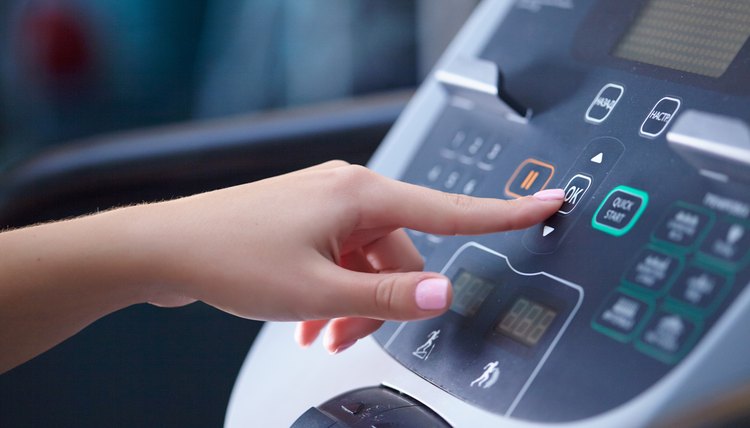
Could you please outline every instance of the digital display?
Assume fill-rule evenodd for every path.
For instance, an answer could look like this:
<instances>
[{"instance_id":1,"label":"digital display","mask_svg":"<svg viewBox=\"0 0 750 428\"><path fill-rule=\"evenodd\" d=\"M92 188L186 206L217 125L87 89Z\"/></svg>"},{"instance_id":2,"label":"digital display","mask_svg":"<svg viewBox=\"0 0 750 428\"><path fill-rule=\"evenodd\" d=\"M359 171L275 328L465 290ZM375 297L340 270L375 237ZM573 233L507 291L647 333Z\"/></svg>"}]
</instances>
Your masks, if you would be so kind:
<instances>
[{"instance_id":1,"label":"digital display","mask_svg":"<svg viewBox=\"0 0 750 428\"><path fill-rule=\"evenodd\" d=\"M500 322L496 325L494 330L518 341L528 346L532 346L536 345L555 319L558 312L524 297L518 297L511 308L502 318Z\"/></svg>"},{"instance_id":2,"label":"digital display","mask_svg":"<svg viewBox=\"0 0 750 428\"><path fill-rule=\"evenodd\" d=\"M459 314L465 316L473 316L478 310L482 303L496 285L495 284L461 269L453 280L453 301L450 309Z\"/></svg>"},{"instance_id":3,"label":"digital display","mask_svg":"<svg viewBox=\"0 0 750 428\"><path fill-rule=\"evenodd\" d=\"M727 69L750 36L750 2L744 0L650 0L644 6L634 24L618 44L613 53L617 57L711 77L720 77Z\"/></svg>"}]
</instances>

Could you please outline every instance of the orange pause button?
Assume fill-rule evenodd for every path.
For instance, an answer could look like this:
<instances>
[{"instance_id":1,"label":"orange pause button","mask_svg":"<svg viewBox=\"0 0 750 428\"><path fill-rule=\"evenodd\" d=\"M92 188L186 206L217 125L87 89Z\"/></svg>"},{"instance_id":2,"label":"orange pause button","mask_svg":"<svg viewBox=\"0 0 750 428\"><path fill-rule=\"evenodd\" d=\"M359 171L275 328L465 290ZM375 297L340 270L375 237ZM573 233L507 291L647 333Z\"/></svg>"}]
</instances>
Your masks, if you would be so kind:
<instances>
[{"instance_id":1,"label":"orange pause button","mask_svg":"<svg viewBox=\"0 0 750 428\"><path fill-rule=\"evenodd\" d=\"M509 196L520 197L530 195L545 188L554 174L554 166L536 159L530 158L520 164L506 184L505 191Z\"/></svg>"}]
</instances>

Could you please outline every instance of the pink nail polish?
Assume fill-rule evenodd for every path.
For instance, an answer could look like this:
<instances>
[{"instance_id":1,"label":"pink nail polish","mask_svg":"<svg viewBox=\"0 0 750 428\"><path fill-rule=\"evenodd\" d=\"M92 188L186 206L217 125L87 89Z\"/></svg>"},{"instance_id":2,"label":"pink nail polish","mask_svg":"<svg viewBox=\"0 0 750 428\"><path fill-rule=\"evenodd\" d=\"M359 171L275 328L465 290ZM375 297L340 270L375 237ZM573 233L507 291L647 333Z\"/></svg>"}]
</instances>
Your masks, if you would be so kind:
<instances>
[{"instance_id":1,"label":"pink nail polish","mask_svg":"<svg viewBox=\"0 0 750 428\"><path fill-rule=\"evenodd\" d=\"M448 300L448 292L449 282L443 278L430 278L420 281L416 288L415 298L417 306L423 310L436 310L445 308Z\"/></svg>"},{"instance_id":2,"label":"pink nail polish","mask_svg":"<svg viewBox=\"0 0 750 428\"><path fill-rule=\"evenodd\" d=\"M547 189L535 193L533 196L536 199L542 201L560 201L564 199L564 189Z\"/></svg>"},{"instance_id":3,"label":"pink nail polish","mask_svg":"<svg viewBox=\"0 0 750 428\"><path fill-rule=\"evenodd\" d=\"M346 350L354 345L357 341L355 340L354 341L348 342L347 342L338 346L333 353L334 354L338 354Z\"/></svg>"}]
</instances>

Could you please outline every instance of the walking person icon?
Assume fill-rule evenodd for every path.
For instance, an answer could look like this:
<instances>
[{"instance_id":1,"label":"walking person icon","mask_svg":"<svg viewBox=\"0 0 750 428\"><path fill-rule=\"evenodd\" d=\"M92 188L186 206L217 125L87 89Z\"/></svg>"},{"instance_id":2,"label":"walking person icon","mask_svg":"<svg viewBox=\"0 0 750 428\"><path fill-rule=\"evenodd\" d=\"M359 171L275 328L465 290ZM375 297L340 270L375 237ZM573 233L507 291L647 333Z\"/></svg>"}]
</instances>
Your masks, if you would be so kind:
<instances>
[{"instance_id":1,"label":"walking person icon","mask_svg":"<svg viewBox=\"0 0 750 428\"><path fill-rule=\"evenodd\" d=\"M475 385L484 389L490 388L491 386L495 384L498 379L500 372L498 368L499 361L495 361L489 363L484 366L484 372L478 378L471 382L470 387L474 387Z\"/></svg>"},{"instance_id":2,"label":"walking person icon","mask_svg":"<svg viewBox=\"0 0 750 428\"><path fill-rule=\"evenodd\" d=\"M430 354L436 345L435 342L438 337L440 333L440 330L435 330L428 334L427 341L416 349L412 354L418 358L425 360L427 360Z\"/></svg>"}]
</instances>

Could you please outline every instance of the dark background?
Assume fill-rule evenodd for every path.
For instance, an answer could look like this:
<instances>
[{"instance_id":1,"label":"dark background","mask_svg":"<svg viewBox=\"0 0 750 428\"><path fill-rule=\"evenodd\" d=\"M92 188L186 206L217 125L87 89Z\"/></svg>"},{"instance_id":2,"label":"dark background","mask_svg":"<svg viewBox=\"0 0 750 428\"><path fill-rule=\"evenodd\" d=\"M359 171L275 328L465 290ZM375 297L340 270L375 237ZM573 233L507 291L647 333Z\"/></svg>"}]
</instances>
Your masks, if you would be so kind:
<instances>
[{"instance_id":1,"label":"dark background","mask_svg":"<svg viewBox=\"0 0 750 428\"><path fill-rule=\"evenodd\" d=\"M261 179L336 158L364 165L384 136L420 80L476 4L473 0L428 0L167 0L156 2L145 0L9 0L0 2L0 230L90 213L121 205L162 200ZM200 303L167 310L140 304L105 317L55 348L0 376L0 427L117 427L150 426L210 427L221 426L234 379L262 323L233 317Z\"/></svg>"},{"instance_id":2,"label":"dark background","mask_svg":"<svg viewBox=\"0 0 750 428\"><path fill-rule=\"evenodd\" d=\"M168 0L160 1L75 0L60 2L19 0L0 2L0 229L89 213L119 205L166 199L268 177L336 157L364 164L402 107L406 96L367 104L359 110L345 99L417 85L414 1L354 1L348 9L336 12L337 2ZM221 426L234 379L262 323L233 317L200 303L167 310L141 304L109 315L53 349L0 376L0 427L121 427L144 426L216 427ZM300 49L312 49L337 37L351 39L351 51L344 52L318 47L331 63L346 63L354 75L347 85L327 85L313 56L293 64ZM316 38L295 32L300 22L317 21L323 34ZM303 81L307 74L312 92L289 81ZM325 104L337 99L345 100L342 106ZM318 8L304 10L314 2ZM337 26L323 20L338 20Z\"/></svg>"}]
</instances>

